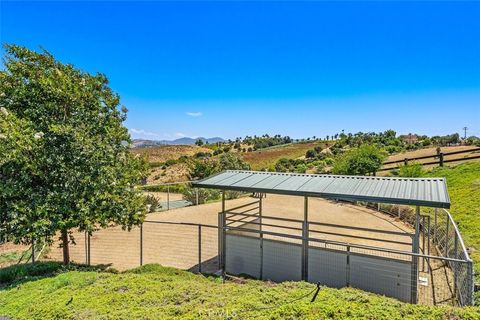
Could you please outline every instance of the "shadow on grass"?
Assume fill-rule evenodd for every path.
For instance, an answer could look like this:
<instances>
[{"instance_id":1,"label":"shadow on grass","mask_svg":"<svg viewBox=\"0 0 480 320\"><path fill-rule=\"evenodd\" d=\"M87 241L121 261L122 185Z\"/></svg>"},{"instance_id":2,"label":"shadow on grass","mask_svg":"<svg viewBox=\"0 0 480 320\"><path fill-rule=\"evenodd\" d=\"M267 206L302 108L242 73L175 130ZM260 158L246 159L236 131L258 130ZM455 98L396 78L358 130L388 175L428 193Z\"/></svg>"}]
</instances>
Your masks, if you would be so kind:
<instances>
[{"instance_id":1,"label":"shadow on grass","mask_svg":"<svg viewBox=\"0 0 480 320\"><path fill-rule=\"evenodd\" d=\"M27 282L34 281L49 277L52 277L65 272L74 271L82 271L89 272L93 271L100 272L111 272L116 273L117 271L113 269L109 269L111 265L102 265L90 266L78 264L70 264L69 266L65 266L60 262L47 261L49 262L40 262L15 265L0 269L0 291L13 288L19 285Z\"/></svg>"}]
</instances>

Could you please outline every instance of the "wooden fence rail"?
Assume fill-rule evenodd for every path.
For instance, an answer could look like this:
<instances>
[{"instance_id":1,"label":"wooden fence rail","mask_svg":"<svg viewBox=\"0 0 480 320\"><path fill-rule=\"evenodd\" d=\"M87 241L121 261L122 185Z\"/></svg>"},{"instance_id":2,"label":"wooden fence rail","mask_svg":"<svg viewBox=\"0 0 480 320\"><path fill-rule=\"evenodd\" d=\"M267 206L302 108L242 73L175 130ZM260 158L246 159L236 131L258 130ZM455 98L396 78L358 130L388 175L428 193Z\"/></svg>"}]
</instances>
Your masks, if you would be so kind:
<instances>
[{"instance_id":1,"label":"wooden fence rail","mask_svg":"<svg viewBox=\"0 0 480 320\"><path fill-rule=\"evenodd\" d=\"M453 155L471 153L476 152L480 152L480 148L474 148L466 150L456 151L443 153L442 151L438 154L418 157L412 158L406 158L399 160L383 162L383 166L395 164L399 164L408 165L409 162L414 161L428 159L438 159L438 160L426 162L419 162L419 164L423 165L437 165L442 166L446 163L477 159L480 159L480 155L475 155L468 157L453 159L445 159L445 157ZM388 168L383 167L377 171L386 171L396 169L396 167L386 167Z\"/></svg>"}]
</instances>

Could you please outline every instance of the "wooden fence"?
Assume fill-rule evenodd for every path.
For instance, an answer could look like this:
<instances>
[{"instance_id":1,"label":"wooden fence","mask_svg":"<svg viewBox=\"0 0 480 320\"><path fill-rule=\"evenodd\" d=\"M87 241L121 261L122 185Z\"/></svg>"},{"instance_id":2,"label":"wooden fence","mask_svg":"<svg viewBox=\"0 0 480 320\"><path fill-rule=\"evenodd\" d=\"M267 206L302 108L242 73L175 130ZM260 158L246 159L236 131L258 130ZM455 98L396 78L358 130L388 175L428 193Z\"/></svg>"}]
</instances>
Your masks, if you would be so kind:
<instances>
[{"instance_id":1,"label":"wooden fence","mask_svg":"<svg viewBox=\"0 0 480 320\"><path fill-rule=\"evenodd\" d=\"M386 171L396 169L400 165L407 165L411 162L421 160L430 159L434 159L436 160L425 162L417 162L423 166L430 165L437 165L442 166L446 163L463 161L476 159L480 159L480 154L467 157L450 159L445 159L446 157L454 155L471 153L476 152L480 152L480 147L466 150L457 151L449 152L441 152L438 154L418 157L412 158L406 158L399 160L383 162L383 167L377 171ZM388 166L390 165L398 165L396 166Z\"/></svg>"}]
</instances>

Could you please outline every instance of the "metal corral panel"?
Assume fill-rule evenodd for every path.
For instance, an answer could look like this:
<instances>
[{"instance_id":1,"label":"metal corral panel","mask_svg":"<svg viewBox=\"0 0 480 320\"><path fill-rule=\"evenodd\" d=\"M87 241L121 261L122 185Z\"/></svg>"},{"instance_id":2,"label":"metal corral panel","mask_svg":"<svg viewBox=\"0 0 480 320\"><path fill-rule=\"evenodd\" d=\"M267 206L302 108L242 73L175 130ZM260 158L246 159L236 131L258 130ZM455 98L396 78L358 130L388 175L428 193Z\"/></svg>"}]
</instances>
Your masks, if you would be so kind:
<instances>
[{"instance_id":1,"label":"metal corral panel","mask_svg":"<svg viewBox=\"0 0 480 320\"><path fill-rule=\"evenodd\" d=\"M371 256L363 256L350 254L350 285L359 289L395 298L405 302L411 302L412 275L411 271L412 266L411 262L397 260Z\"/></svg>"},{"instance_id":2,"label":"metal corral panel","mask_svg":"<svg viewBox=\"0 0 480 320\"><path fill-rule=\"evenodd\" d=\"M451 207L445 178L405 178L389 177L322 175L285 173L260 172L252 171L225 171L221 173L197 182L193 182L194 187L209 188L250 192L259 192L303 196L318 197L357 201L363 201L379 203L400 204L447 208Z\"/></svg>"},{"instance_id":3,"label":"metal corral panel","mask_svg":"<svg viewBox=\"0 0 480 320\"><path fill-rule=\"evenodd\" d=\"M326 286L336 288L342 288L347 286L347 256L346 252L323 249L310 247L308 250L308 281L314 283L319 283Z\"/></svg>"},{"instance_id":4,"label":"metal corral panel","mask_svg":"<svg viewBox=\"0 0 480 320\"><path fill-rule=\"evenodd\" d=\"M271 280L276 282L291 281L299 281L302 277L301 269L302 257L302 250L301 246L287 242L263 239L263 280Z\"/></svg>"},{"instance_id":5,"label":"metal corral panel","mask_svg":"<svg viewBox=\"0 0 480 320\"><path fill-rule=\"evenodd\" d=\"M255 278L260 278L261 261L260 242L259 238L237 235L226 234L226 255L225 268L227 273L238 275L248 275Z\"/></svg>"}]
</instances>

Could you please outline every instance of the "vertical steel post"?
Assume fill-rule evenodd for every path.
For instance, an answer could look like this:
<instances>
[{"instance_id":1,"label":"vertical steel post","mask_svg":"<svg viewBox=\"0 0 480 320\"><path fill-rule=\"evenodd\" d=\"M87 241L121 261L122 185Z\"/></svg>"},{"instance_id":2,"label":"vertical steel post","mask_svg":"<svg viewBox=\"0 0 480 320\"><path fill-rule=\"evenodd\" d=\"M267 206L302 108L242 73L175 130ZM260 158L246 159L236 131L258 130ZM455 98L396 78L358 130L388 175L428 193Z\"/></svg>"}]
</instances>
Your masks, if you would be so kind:
<instances>
[{"instance_id":1,"label":"vertical steel post","mask_svg":"<svg viewBox=\"0 0 480 320\"><path fill-rule=\"evenodd\" d=\"M226 260L226 218L225 207L226 209L225 202L225 191L222 191L222 245L222 268L223 272L225 272Z\"/></svg>"},{"instance_id":2,"label":"vertical steel post","mask_svg":"<svg viewBox=\"0 0 480 320\"><path fill-rule=\"evenodd\" d=\"M430 220L430 216L427 216L428 220L428 230L427 237L428 235L427 241L428 239L427 244L428 247L427 252L428 256L430 256L431 252L430 243L430 229L431 225ZM427 272L429 272L430 268L430 258L427 258L427 262L428 266L427 268Z\"/></svg>"},{"instance_id":3,"label":"vertical steel post","mask_svg":"<svg viewBox=\"0 0 480 320\"><path fill-rule=\"evenodd\" d=\"M84 241L85 251L85 264L88 265L88 233L89 232L85 231L85 237Z\"/></svg>"},{"instance_id":4,"label":"vertical steel post","mask_svg":"<svg viewBox=\"0 0 480 320\"><path fill-rule=\"evenodd\" d=\"M437 225L437 213L438 209L436 207L434 210L434 230L433 241L436 245L438 242Z\"/></svg>"},{"instance_id":5,"label":"vertical steel post","mask_svg":"<svg viewBox=\"0 0 480 320\"><path fill-rule=\"evenodd\" d=\"M171 209L170 208L170 198L169 185L167 185L167 210Z\"/></svg>"},{"instance_id":6,"label":"vertical steel post","mask_svg":"<svg viewBox=\"0 0 480 320\"><path fill-rule=\"evenodd\" d=\"M414 255L416 256L412 256L412 272L411 279L412 277L411 298L411 303L417 303L418 281L418 256ZM419 245L420 223L420 207L418 206L416 207L415 224L415 234L413 244L413 253L418 254L419 252Z\"/></svg>"},{"instance_id":7,"label":"vertical steel post","mask_svg":"<svg viewBox=\"0 0 480 320\"><path fill-rule=\"evenodd\" d=\"M143 266L143 224L144 223L140 224L140 266Z\"/></svg>"},{"instance_id":8,"label":"vertical steel post","mask_svg":"<svg viewBox=\"0 0 480 320\"><path fill-rule=\"evenodd\" d=\"M422 254L425 255L425 224L426 216L424 215L422 215L422 223L421 227L422 233ZM425 272L425 257L423 257L422 262L422 272Z\"/></svg>"},{"instance_id":9,"label":"vertical steel post","mask_svg":"<svg viewBox=\"0 0 480 320\"><path fill-rule=\"evenodd\" d=\"M304 218L302 230L302 240L303 238L302 245L302 280L307 280L308 278L308 242L309 232L308 227L309 229L308 216L308 198L306 195L304 198Z\"/></svg>"},{"instance_id":10,"label":"vertical steel post","mask_svg":"<svg viewBox=\"0 0 480 320\"><path fill-rule=\"evenodd\" d=\"M263 206L262 195L260 192L259 209L259 220L260 226L259 224L260 234L260 279L263 280L263 260L264 256L263 243L263 217Z\"/></svg>"},{"instance_id":11,"label":"vertical steel post","mask_svg":"<svg viewBox=\"0 0 480 320\"><path fill-rule=\"evenodd\" d=\"M218 268L221 269L222 269L223 262L222 261L223 246L222 244L223 238L222 229L223 231L222 222L223 221L222 214L224 213L220 212L218 215Z\"/></svg>"},{"instance_id":12,"label":"vertical steel post","mask_svg":"<svg viewBox=\"0 0 480 320\"><path fill-rule=\"evenodd\" d=\"M449 224L449 218L447 214L446 216L446 227L445 244L445 257L449 257Z\"/></svg>"},{"instance_id":13,"label":"vertical steel post","mask_svg":"<svg viewBox=\"0 0 480 320\"><path fill-rule=\"evenodd\" d=\"M87 244L88 252L87 250L88 254L88 263L86 264L91 265L91 236L89 232L88 234L88 236L87 240L88 240Z\"/></svg>"},{"instance_id":14,"label":"vertical steel post","mask_svg":"<svg viewBox=\"0 0 480 320\"><path fill-rule=\"evenodd\" d=\"M32 256L31 254L32 263L35 263L36 262L35 251L35 238L32 238Z\"/></svg>"},{"instance_id":15,"label":"vertical steel post","mask_svg":"<svg viewBox=\"0 0 480 320\"><path fill-rule=\"evenodd\" d=\"M453 268L452 268L454 280L454 295L458 294L457 293L457 280L458 266L458 262L453 262ZM458 255L458 239L457 234L455 231L454 242L454 257L455 259L459 259L457 253Z\"/></svg>"},{"instance_id":16,"label":"vertical steel post","mask_svg":"<svg viewBox=\"0 0 480 320\"><path fill-rule=\"evenodd\" d=\"M467 262L467 275L466 277L467 281L467 286L466 291L467 289L467 295L466 299L465 304L473 306L474 304L474 298L475 294L474 290L474 280L475 282L473 268L473 263L471 260Z\"/></svg>"},{"instance_id":17,"label":"vertical steel post","mask_svg":"<svg viewBox=\"0 0 480 320\"><path fill-rule=\"evenodd\" d=\"M346 264L346 286L349 287L350 287L350 253L351 249L349 245L347 245L346 250L347 254L346 259L347 259Z\"/></svg>"},{"instance_id":18,"label":"vertical steel post","mask_svg":"<svg viewBox=\"0 0 480 320\"><path fill-rule=\"evenodd\" d=\"M202 271L202 233L202 227L200 223L198 226L198 270L200 274Z\"/></svg>"}]
</instances>

